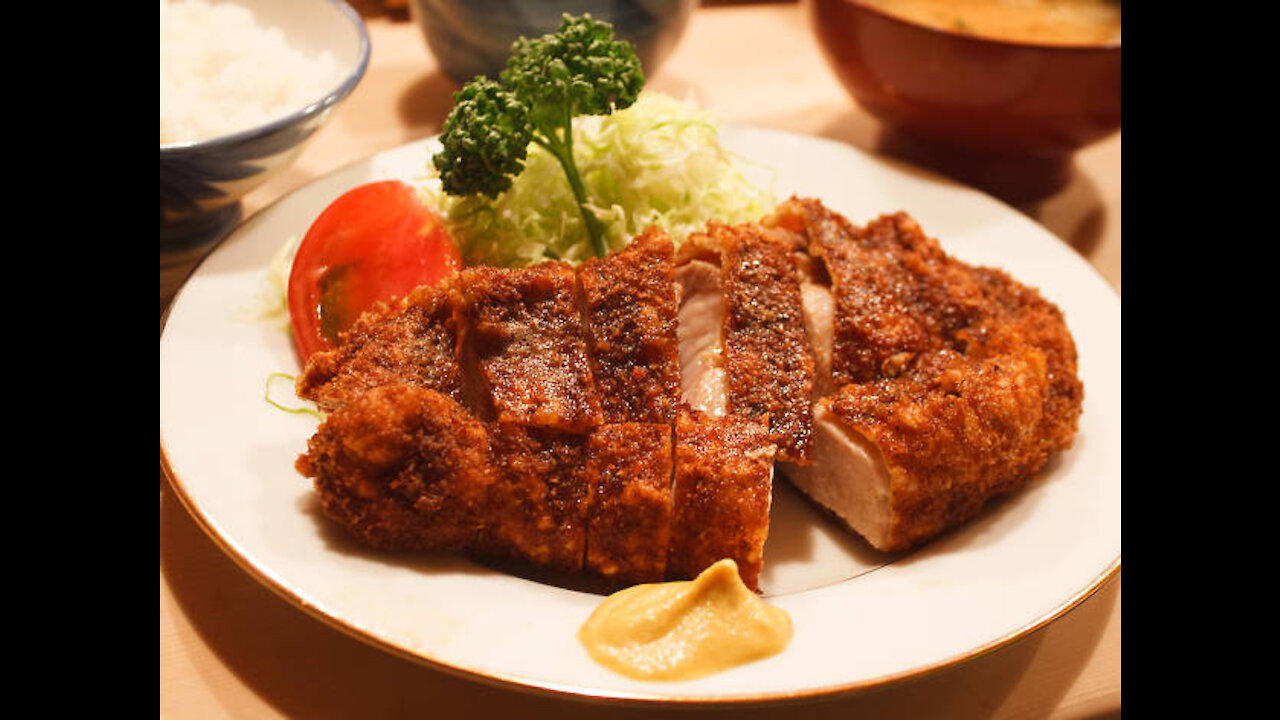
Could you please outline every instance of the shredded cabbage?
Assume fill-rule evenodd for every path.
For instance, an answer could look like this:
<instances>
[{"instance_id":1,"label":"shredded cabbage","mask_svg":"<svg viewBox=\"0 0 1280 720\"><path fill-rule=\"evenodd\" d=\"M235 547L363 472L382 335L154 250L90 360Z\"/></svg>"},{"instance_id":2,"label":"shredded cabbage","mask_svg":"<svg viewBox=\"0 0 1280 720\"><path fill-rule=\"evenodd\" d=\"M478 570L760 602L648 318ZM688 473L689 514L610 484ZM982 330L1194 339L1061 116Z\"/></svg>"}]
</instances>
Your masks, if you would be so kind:
<instances>
[{"instance_id":1,"label":"shredded cabbage","mask_svg":"<svg viewBox=\"0 0 1280 720\"><path fill-rule=\"evenodd\" d=\"M757 188L744 174L740 160L720 145L718 123L692 101L681 101L659 93L644 92L631 107L606 116L583 116L575 119L574 136L575 157L594 210L606 227L609 246L616 250L652 224L668 232L677 245L714 219L731 224L758 220L775 206L772 189ZM560 164L538 146L531 144L525 168L507 192L493 200L483 196L454 197L442 193L433 166L425 188L461 250L466 263L516 267L554 258L577 264L594 255L584 225Z\"/></svg>"},{"instance_id":2,"label":"shredded cabbage","mask_svg":"<svg viewBox=\"0 0 1280 720\"><path fill-rule=\"evenodd\" d=\"M290 330L290 316L288 306L288 285L293 259L302 238L295 235L288 238L273 254L265 274L256 300L252 306L242 310L241 314L253 319L266 321L281 329Z\"/></svg>"}]
</instances>

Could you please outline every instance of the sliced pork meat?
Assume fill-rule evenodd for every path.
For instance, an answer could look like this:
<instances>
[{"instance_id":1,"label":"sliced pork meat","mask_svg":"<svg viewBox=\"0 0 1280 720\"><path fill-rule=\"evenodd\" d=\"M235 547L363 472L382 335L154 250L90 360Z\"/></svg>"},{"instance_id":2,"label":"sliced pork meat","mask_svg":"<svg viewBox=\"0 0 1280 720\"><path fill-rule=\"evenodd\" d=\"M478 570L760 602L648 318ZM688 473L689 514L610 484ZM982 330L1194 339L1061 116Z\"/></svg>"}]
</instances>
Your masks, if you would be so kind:
<instances>
[{"instance_id":1,"label":"sliced pork meat","mask_svg":"<svg viewBox=\"0 0 1280 720\"><path fill-rule=\"evenodd\" d=\"M812 398L817 399L827 396L835 387L831 371L833 347L831 330L833 326L835 311L835 301L828 285L806 279L801 282L801 302L813 360L813 387Z\"/></svg>"},{"instance_id":2,"label":"sliced pork meat","mask_svg":"<svg viewBox=\"0 0 1280 720\"><path fill-rule=\"evenodd\" d=\"M459 400L464 396L464 370L456 355L458 329L454 318L451 294L455 283L447 281L439 285L419 288L400 301L381 304L361 316L346 333L336 349L313 354L297 380L296 391L299 397L313 401L321 410L330 411L348 403L373 387L401 383L432 389Z\"/></svg>"},{"instance_id":3,"label":"sliced pork meat","mask_svg":"<svg viewBox=\"0 0 1280 720\"><path fill-rule=\"evenodd\" d=\"M590 366L578 302L576 273L566 263L550 262L529 268L514 269L479 267L462 270L459 280L459 323L464 329L467 354L473 354L479 376L492 402L497 421L580 432L600 423L603 415Z\"/></svg>"},{"instance_id":4,"label":"sliced pork meat","mask_svg":"<svg viewBox=\"0 0 1280 720\"><path fill-rule=\"evenodd\" d=\"M672 425L668 423L619 423L600 426L591 436L587 460L588 508L588 527L585 565L588 570L603 577L628 584L661 581L667 578L668 547L670 542L672 519L672 478L673 466Z\"/></svg>"},{"instance_id":5,"label":"sliced pork meat","mask_svg":"<svg viewBox=\"0 0 1280 720\"><path fill-rule=\"evenodd\" d=\"M296 468L314 481L326 514L369 546L391 550L446 549L596 575L624 583L691 578L721 558L733 558L747 586L758 589L775 468L877 549L894 552L915 547L973 517L993 497L1019 489L1074 438L1083 392L1076 370L1076 348L1059 309L1001 271L974 267L953 259L906 214L896 212L859 227L814 199L791 198L758 224L712 225L675 248L667 235L652 229L618 252L575 268L557 261L520 269L471 268L362 316L337 349L311 357L298 382L298 391L328 414Z\"/></svg>"},{"instance_id":6,"label":"sliced pork meat","mask_svg":"<svg viewBox=\"0 0 1280 720\"><path fill-rule=\"evenodd\" d=\"M679 302L679 335L684 397L690 407L713 417L732 415L762 419L769 425L779 449L779 458L806 463L810 447L812 393L814 388L814 360L807 329L794 247L755 225L729 226L712 222L706 233L693 234L679 250L676 273Z\"/></svg>"},{"instance_id":7,"label":"sliced pork meat","mask_svg":"<svg viewBox=\"0 0 1280 720\"><path fill-rule=\"evenodd\" d=\"M892 380L845 385L834 395L823 400L822 415L829 428L833 460L847 459L851 467L859 464L860 492L828 505L873 545L885 551L908 549L975 516L989 499L1021 487L1049 457L1039 434L1044 419L1044 399L1050 382L1044 356L1034 352L978 360L945 350L922 359L914 369ZM820 492L833 486L829 475L813 490Z\"/></svg>"},{"instance_id":8,"label":"sliced pork meat","mask_svg":"<svg viewBox=\"0 0 1280 720\"><path fill-rule=\"evenodd\" d=\"M812 255L823 264L805 304L814 337L832 337L828 377L817 382L826 389L815 406L813 463L805 467L785 462L781 471L800 489L843 520L874 547L887 551L908 549L974 516L989 499L1020 487L1041 468L1051 454L1071 446L1083 392L1076 373L1076 350L1059 310L1034 292L997 271L969 266L951 258L906 214L886 215L859 229L816 201L794 199L780 207L771 223L806 234ZM818 289L823 276L829 279L829 294Z\"/></svg>"},{"instance_id":9,"label":"sliced pork meat","mask_svg":"<svg viewBox=\"0 0 1280 720\"><path fill-rule=\"evenodd\" d=\"M488 426L492 451L489 460L496 479L491 486L482 541L470 549L485 557L505 557L560 571L582 572L586 544L588 498L587 467L588 434L562 431L552 428L497 422Z\"/></svg>"},{"instance_id":10,"label":"sliced pork meat","mask_svg":"<svg viewBox=\"0 0 1280 720\"><path fill-rule=\"evenodd\" d=\"M449 396L414 384L385 384L369 390L329 413L295 465L304 477L313 478L324 513L365 545L386 551L469 550L477 546L489 521L491 499L497 479L491 459L488 427Z\"/></svg>"},{"instance_id":11,"label":"sliced pork meat","mask_svg":"<svg viewBox=\"0 0 1280 720\"><path fill-rule=\"evenodd\" d=\"M594 380L601 401L603 422L671 423L681 402L681 373L677 331L677 305L674 275L674 246L668 234L654 229L637 236L625 248L606 257L585 262L578 272L587 340Z\"/></svg>"},{"instance_id":12,"label":"sliced pork meat","mask_svg":"<svg viewBox=\"0 0 1280 720\"><path fill-rule=\"evenodd\" d=\"M823 264L836 303L832 331L832 381L835 386L894 376L918 354L955 345L957 333L971 325L984 311L986 300L974 276L975 269L946 255L936 240L927 236L914 219L904 213L882 216L862 228L855 228L847 219L814 200L792 201L803 209L811 255ZM784 206L783 212L790 212L792 206Z\"/></svg>"},{"instance_id":13,"label":"sliced pork meat","mask_svg":"<svg viewBox=\"0 0 1280 720\"><path fill-rule=\"evenodd\" d=\"M803 464L809 461L811 443L814 360L804 316L802 291L792 248L753 225L728 226L716 224L709 230L712 241L721 248L725 300L723 340L729 414L766 420L777 446L779 459Z\"/></svg>"},{"instance_id":14,"label":"sliced pork meat","mask_svg":"<svg viewBox=\"0 0 1280 720\"><path fill-rule=\"evenodd\" d=\"M714 418L693 410L681 414L675 430L675 480L672 492L673 506L668 561L669 577L692 578L719 559L733 558L745 584L756 591L763 562L763 548L768 532L774 462L776 451L767 422L759 419L729 415Z\"/></svg>"},{"instance_id":15,"label":"sliced pork meat","mask_svg":"<svg viewBox=\"0 0 1280 720\"><path fill-rule=\"evenodd\" d=\"M682 397L691 407L714 417L722 416L727 412L728 400L726 367L724 363L723 342L724 308L723 287L718 257L686 257L677 266L675 274L678 297L678 350L680 363Z\"/></svg>"},{"instance_id":16,"label":"sliced pork meat","mask_svg":"<svg viewBox=\"0 0 1280 720\"><path fill-rule=\"evenodd\" d=\"M804 218L793 210L787 212L797 200L783 205L779 212L766 218L762 224L764 234L791 251L800 289L800 301L809 349L813 364L811 398L816 400L827 395L834 389L831 371L833 348L832 334L836 309L830 279L822 262L809 253L809 242L804 223Z\"/></svg>"}]
</instances>

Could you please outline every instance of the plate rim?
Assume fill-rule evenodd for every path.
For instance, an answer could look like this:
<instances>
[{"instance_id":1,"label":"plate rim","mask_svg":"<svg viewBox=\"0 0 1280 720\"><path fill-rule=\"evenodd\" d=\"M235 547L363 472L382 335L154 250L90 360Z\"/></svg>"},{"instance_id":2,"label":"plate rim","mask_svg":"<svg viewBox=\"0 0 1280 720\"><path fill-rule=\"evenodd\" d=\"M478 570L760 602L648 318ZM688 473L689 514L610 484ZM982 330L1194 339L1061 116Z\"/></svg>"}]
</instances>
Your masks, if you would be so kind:
<instances>
[{"instance_id":1,"label":"plate rim","mask_svg":"<svg viewBox=\"0 0 1280 720\"><path fill-rule=\"evenodd\" d=\"M171 462L162 429L160 439L161 470L167 486L201 531L243 571L291 605L345 635L416 664L458 677L506 689L580 702L656 707L769 705L840 696L893 686L965 664L993 653L1048 626L1096 594L1121 572L1122 555L1117 547L1117 555L1083 587L1037 617L999 637L932 663L865 679L788 691L768 691L752 694L675 694L599 688L527 678L507 671L473 667L435 657L402 646L324 611L255 563L250 556L220 532L216 524L194 500ZM434 141L439 136L429 136L369 154L317 176L272 200L240 223L192 269L189 278L198 274L200 267L226 243L299 192L364 165L375 171L378 160ZM1017 214L1017 210L982 192L931 171L871 153L837 139L802 134L774 128L740 124L724 124L722 130L770 135L806 142L828 143L862 156L867 161L897 170L908 167L913 174L979 195ZM180 302L187 283L173 296L162 317L160 338L163 345L170 313ZM1119 294L1092 264L1079 259L1119 300ZM1046 229L1046 234L1060 244L1066 244Z\"/></svg>"},{"instance_id":2,"label":"plate rim","mask_svg":"<svg viewBox=\"0 0 1280 720\"><path fill-rule=\"evenodd\" d=\"M660 708L699 705L739 706L783 704L852 694L889 687L929 676L946 669L960 666L995 652L1044 628L1083 603L1107 585L1121 571L1121 556L1117 556L1091 583L1059 606L1031 623L987 644L930 665L917 667L907 671L849 683L788 692L762 693L758 695L667 695L660 693L604 692L586 687L529 680L505 673L471 668L422 655L352 626L314 606L256 566L219 533L206 516L189 498L172 468L162 442L161 464L168 485L183 507L208 538L241 569L291 605L343 634L408 661L458 677L506 689L573 701Z\"/></svg>"}]
</instances>

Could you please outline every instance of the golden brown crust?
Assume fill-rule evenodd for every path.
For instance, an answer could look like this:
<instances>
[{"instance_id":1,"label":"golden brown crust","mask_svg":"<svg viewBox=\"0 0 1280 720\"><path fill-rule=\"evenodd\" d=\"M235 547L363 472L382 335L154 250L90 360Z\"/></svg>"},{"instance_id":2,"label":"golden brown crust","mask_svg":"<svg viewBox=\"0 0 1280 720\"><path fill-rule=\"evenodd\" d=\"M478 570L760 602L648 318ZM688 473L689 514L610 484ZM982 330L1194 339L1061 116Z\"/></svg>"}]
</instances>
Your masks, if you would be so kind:
<instances>
[{"instance_id":1,"label":"golden brown crust","mask_svg":"<svg viewBox=\"0 0 1280 720\"><path fill-rule=\"evenodd\" d=\"M456 354L457 326L450 297L449 280L437 286L424 286L414 291L401 301L381 303L362 315L344 335L337 349L313 353L295 384L299 398L311 400L323 411L330 411L350 402L373 387L404 383L435 390L456 399L462 399L463 373Z\"/></svg>"},{"instance_id":2,"label":"golden brown crust","mask_svg":"<svg viewBox=\"0 0 1280 720\"><path fill-rule=\"evenodd\" d=\"M675 476L672 495L673 511L668 561L668 578L689 580L715 562L727 557L735 561L745 585L754 590L759 590L758 581L763 562L763 545L767 537L774 457L776 453L767 424L760 420L735 416L712 417L692 411L680 413L675 430Z\"/></svg>"},{"instance_id":3,"label":"golden brown crust","mask_svg":"<svg viewBox=\"0 0 1280 720\"><path fill-rule=\"evenodd\" d=\"M587 476L589 492L586 566L588 570L625 583L659 582L665 579L671 523L672 428L670 424L624 423L599 426L592 434L587 461Z\"/></svg>"},{"instance_id":4,"label":"golden brown crust","mask_svg":"<svg viewBox=\"0 0 1280 720\"><path fill-rule=\"evenodd\" d=\"M476 550L480 554L493 557L507 557L530 562L543 567L572 572L582 571L585 550L587 511L586 454L589 435L563 432L555 429L498 423L488 425L497 480L492 484L488 500L488 525Z\"/></svg>"},{"instance_id":5,"label":"golden brown crust","mask_svg":"<svg viewBox=\"0 0 1280 720\"><path fill-rule=\"evenodd\" d=\"M889 551L909 548L973 517L989 499L1019 487L1048 459L1044 446L1035 439L1036 427L1041 423L1046 382L1044 359L1032 352L993 360L971 360L948 351L930 356L909 375L890 381L846 385L826 401L838 421L876 443L890 474L890 503L889 538L878 549Z\"/></svg>"},{"instance_id":6,"label":"golden brown crust","mask_svg":"<svg viewBox=\"0 0 1280 720\"><path fill-rule=\"evenodd\" d=\"M580 432L601 423L600 403L590 371L577 300L575 272L565 263L551 262L528 268L510 269L486 267L470 268L462 272L460 314L468 333L469 351L474 353L479 375L490 394L497 421Z\"/></svg>"},{"instance_id":7,"label":"golden brown crust","mask_svg":"<svg viewBox=\"0 0 1280 720\"><path fill-rule=\"evenodd\" d=\"M1072 445L1084 392L1077 375L1075 346L1059 309L1001 271L972 267L945 255L911 218L901 213L882 217L823 251L835 282L843 282L843 298L856 298L862 309L853 313L856 333L867 344L857 352L846 352L846 371L859 380L845 382L825 403L844 426L874 442L883 456L890 475L890 539L880 550L899 550L914 546L975 516L989 499L1021 487L1057 452ZM875 277L841 268L834 258L858 257L881 268ZM888 289L882 278L894 278Z\"/></svg>"},{"instance_id":8,"label":"golden brown crust","mask_svg":"<svg viewBox=\"0 0 1280 720\"><path fill-rule=\"evenodd\" d=\"M781 459L802 464L809 462L812 442L812 408L814 380L814 357L804 317L800 285L792 250L774 237L764 235L760 227L749 225L732 226L712 225L711 235L721 247L725 306L723 331L729 413L768 420Z\"/></svg>"},{"instance_id":9,"label":"golden brown crust","mask_svg":"<svg viewBox=\"0 0 1280 720\"><path fill-rule=\"evenodd\" d=\"M831 371L834 385L872 380L899 369L917 354L945 347L954 332L970 323L976 310L976 291L967 271L947 257L935 240L924 235L915 221L904 213L883 216L861 229L815 200L792 199L783 212L799 214L810 240L809 252L823 263L836 302Z\"/></svg>"},{"instance_id":10,"label":"golden brown crust","mask_svg":"<svg viewBox=\"0 0 1280 720\"><path fill-rule=\"evenodd\" d=\"M299 457L295 466L302 475L313 479L325 514L366 545L387 551L408 551L438 549L461 550L471 547L485 521L488 494L495 479L488 452L487 429L450 397L419 386L399 384L376 387L329 414L309 442L307 452Z\"/></svg>"},{"instance_id":11,"label":"golden brown crust","mask_svg":"<svg viewBox=\"0 0 1280 720\"><path fill-rule=\"evenodd\" d=\"M625 248L606 257L587 261L578 271L583 300L586 334L596 385L601 401L604 422L672 422L680 399L680 371L676 328L677 314L673 265L674 246L666 233L652 229L637 237Z\"/></svg>"},{"instance_id":12,"label":"golden brown crust","mask_svg":"<svg viewBox=\"0 0 1280 720\"><path fill-rule=\"evenodd\" d=\"M1043 423L1037 435L1048 452L1063 450L1072 446L1082 408L1084 389L1078 374L1078 359L1076 347L1061 310L1033 289L1016 281L1003 271L989 268L975 268L973 277L980 283L988 310L983 317L958 335L968 354L976 357L993 358L1017 353L1029 348L1044 352L1048 380Z\"/></svg>"},{"instance_id":13,"label":"golden brown crust","mask_svg":"<svg viewBox=\"0 0 1280 720\"><path fill-rule=\"evenodd\" d=\"M629 582L690 578L724 556L734 558L747 585L758 591L775 455L793 462L807 457L814 365L802 308L795 255L816 257L805 277L831 283L836 305L833 362L838 390L820 402L846 430L869 439L883 458L890 486L890 540L881 550L908 549L974 516L988 499L1019 488L1074 439L1083 392L1077 373L1075 346L1059 309L997 269L974 268L951 258L904 213L883 216L859 229L815 200L791 199L761 226L713 226L683 244L676 257L711 260L724 269L726 366L729 376L729 415L720 419L678 407L680 382L672 251L668 239L650 232L610 259L588 263L577 273L561 262L514 270L477 267L366 314L334 352L316 354L298 381L299 394L331 412L297 462L298 471L314 479L325 513L371 547L389 550L445 549L524 560L544 567L597 573Z\"/></svg>"}]
</instances>

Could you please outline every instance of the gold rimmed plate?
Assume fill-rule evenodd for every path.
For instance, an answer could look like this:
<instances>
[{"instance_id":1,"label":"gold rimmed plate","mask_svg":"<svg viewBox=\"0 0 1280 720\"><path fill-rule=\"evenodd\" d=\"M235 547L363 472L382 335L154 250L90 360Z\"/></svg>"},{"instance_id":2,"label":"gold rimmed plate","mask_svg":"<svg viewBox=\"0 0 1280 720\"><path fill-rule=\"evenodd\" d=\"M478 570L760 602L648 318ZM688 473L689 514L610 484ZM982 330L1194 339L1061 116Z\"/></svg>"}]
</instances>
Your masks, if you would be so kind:
<instances>
[{"instance_id":1,"label":"gold rimmed plate","mask_svg":"<svg viewBox=\"0 0 1280 720\"><path fill-rule=\"evenodd\" d=\"M1053 620L1098 589L1120 567L1121 507L1120 298L1086 261L1039 225L986 195L913 168L896 165L832 141L764 129L732 126L723 130L723 143L749 161L745 170L777 193L818 197L859 224L885 212L906 210L960 260L1002 267L1061 306L1078 345L1086 398L1077 442L1024 490L994 504L976 520L908 555L877 554L808 504L778 478L762 585L768 602L791 613L796 633L788 649L775 657L688 683L653 683L628 680L593 663L577 642L576 631L603 597L588 584L485 565L443 554L392 556L370 552L350 542L321 516L310 483L292 468L318 423L312 415L287 412L267 400L292 401L290 383L272 377L299 371L286 328L259 315L272 260L285 242L302 235L327 203L354 185L385 178L418 179L424 173L434 140L420 141L373 156L311 183L251 217L200 265L174 301L160 339L160 448L174 491L204 530L246 571L301 609L372 645L428 665L486 682L588 699L643 703L754 703L791 700L878 687L965 661L1015 640Z\"/></svg>"}]
</instances>

